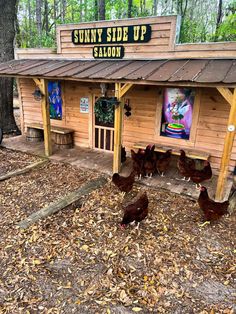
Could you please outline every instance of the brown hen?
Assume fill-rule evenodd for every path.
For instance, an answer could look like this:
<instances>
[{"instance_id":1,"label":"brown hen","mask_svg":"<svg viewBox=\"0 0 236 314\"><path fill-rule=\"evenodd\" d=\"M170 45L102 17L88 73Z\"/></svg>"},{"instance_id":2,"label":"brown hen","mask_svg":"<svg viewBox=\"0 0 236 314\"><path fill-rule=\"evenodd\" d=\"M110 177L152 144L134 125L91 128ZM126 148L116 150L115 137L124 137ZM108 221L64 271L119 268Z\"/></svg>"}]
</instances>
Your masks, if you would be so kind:
<instances>
[{"instance_id":1,"label":"brown hen","mask_svg":"<svg viewBox=\"0 0 236 314\"><path fill-rule=\"evenodd\" d=\"M123 206L124 211L124 215L120 225L124 228L126 226L130 223L135 222L139 224L148 214L148 203L149 203L146 192L142 192L142 191L138 193L138 194L129 204L124 207Z\"/></svg>"},{"instance_id":2,"label":"brown hen","mask_svg":"<svg viewBox=\"0 0 236 314\"><path fill-rule=\"evenodd\" d=\"M218 219L222 216L228 212L229 201L221 202L222 203L213 201L215 200L210 199L208 195L207 188L203 186L200 189L200 195L199 193L198 203L201 210L203 211L204 217L207 221L213 221Z\"/></svg>"},{"instance_id":3,"label":"brown hen","mask_svg":"<svg viewBox=\"0 0 236 314\"><path fill-rule=\"evenodd\" d=\"M112 177L112 182L123 192L127 192L131 191L135 180L135 171L132 171L128 177L126 177L122 176L117 173L114 173Z\"/></svg>"},{"instance_id":4,"label":"brown hen","mask_svg":"<svg viewBox=\"0 0 236 314\"><path fill-rule=\"evenodd\" d=\"M140 180L145 174L144 171L144 166L145 150L141 149L140 148L136 154L132 149L131 152L131 157L133 161L133 169L137 175Z\"/></svg>"},{"instance_id":5,"label":"brown hen","mask_svg":"<svg viewBox=\"0 0 236 314\"><path fill-rule=\"evenodd\" d=\"M212 175L212 171L210 163L208 161L204 161L204 168L201 170L197 170L197 169L190 171L190 177L192 181L196 184L196 188L197 188L202 185L200 183L207 180L211 179Z\"/></svg>"},{"instance_id":6,"label":"brown hen","mask_svg":"<svg viewBox=\"0 0 236 314\"><path fill-rule=\"evenodd\" d=\"M150 144L150 145L147 146L145 150L144 167L145 175L150 178L151 178L156 169L156 163L157 157L155 151L155 145Z\"/></svg>"},{"instance_id":7,"label":"brown hen","mask_svg":"<svg viewBox=\"0 0 236 314\"><path fill-rule=\"evenodd\" d=\"M183 178L184 181L186 177L187 178L189 178L188 182L190 179L191 173L195 167L195 162L191 159L187 158L184 150L180 150L181 155L180 156L178 161L177 164L178 169L181 175L185 178Z\"/></svg>"},{"instance_id":8,"label":"brown hen","mask_svg":"<svg viewBox=\"0 0 236 314\"><path fill-rule=\"evenodd\" d=\"M158 159L156 163L156 167L158 172L161 176L164 176L164 174L168 169L170 164L171 158L171 154L172 150L168 150L163 154L161 155L159 159Z\"/></svg>"}]
</instances>

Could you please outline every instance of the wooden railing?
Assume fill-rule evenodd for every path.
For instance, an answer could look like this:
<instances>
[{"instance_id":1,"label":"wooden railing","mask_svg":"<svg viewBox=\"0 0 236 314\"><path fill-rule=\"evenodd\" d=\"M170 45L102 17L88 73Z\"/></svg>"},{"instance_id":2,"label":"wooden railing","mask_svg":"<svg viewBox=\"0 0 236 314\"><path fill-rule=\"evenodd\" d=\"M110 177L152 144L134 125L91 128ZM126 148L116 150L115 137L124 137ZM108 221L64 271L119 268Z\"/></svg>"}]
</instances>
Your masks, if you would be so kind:
<instances>
[{"instance_id":1,"label":"wooden railing","mask_svg":"<svg viewBox=\"0 0 236 314\"><path fill-rule=\"evenodd\" d=\"M95 125L94 130L95 134L94 139L94 146L96 149L110 151L112 152L114 149L114 128L109 127L99 126Z\"/></svg>"}]
</instances>

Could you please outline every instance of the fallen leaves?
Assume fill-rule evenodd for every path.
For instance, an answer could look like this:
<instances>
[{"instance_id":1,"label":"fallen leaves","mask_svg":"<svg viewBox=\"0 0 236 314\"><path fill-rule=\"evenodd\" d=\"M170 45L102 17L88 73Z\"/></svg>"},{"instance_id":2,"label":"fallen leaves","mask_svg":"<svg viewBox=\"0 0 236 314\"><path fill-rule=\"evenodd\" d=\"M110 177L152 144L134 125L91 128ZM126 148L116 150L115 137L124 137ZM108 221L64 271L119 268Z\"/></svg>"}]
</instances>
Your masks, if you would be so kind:
<instances>
[{"instance_id":1,"label":"fallen leaves","mask_svg":"<svg viewBox=\"0 0 236 314\"><path fill-rule=\"evenodd\" d=\"M129 313L133 312L148 313L152 312L165 313L181 312L192 313L210 313L212 308L217 313L229 313L232 309L232 297L235 291L235 267L233 263L235 255L233 217L227 218L227 224L198 228L200 216L189 199L160 190L147 189L150 203L150 213L147 219L140 224L140 233L131 226L123 231L117 226L123 214L120 205L124 197L109 182L105 187L94 192L84 199L83 206L78 209L68 208L51 217L42 221L23 232L15 226L17 221L32 211L64 193L77 187L92 176L98 174L55 163L49 164L38 171L34 171L26 176L9 180L7 190L5 183L1 185L1 203L0 208L2 237L0 255L0 313L38 313L75 313L80 310L84 313L118 313L118 307L120 312ZM143 187L135 186L132 193L136 193ZM218 294L219 287L224 300Z\"/></svg>"}]
</instances>

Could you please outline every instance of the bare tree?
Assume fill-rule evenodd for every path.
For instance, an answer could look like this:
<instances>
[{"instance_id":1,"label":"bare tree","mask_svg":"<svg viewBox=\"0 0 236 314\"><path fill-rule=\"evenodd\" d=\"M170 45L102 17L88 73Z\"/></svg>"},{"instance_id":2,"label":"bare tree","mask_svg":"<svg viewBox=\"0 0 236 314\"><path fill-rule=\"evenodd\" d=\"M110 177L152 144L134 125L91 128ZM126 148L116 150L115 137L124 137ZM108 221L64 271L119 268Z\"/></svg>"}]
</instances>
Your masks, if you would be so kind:
<instances>
[{"instance_id":1,"label":"bare tree","mask_svg":"<svg viewBox=\"0 0 236 314\"><path fill-rule=\"evenodd\" d=\"M218 5L218 10L217 14L216 27L215 36L215 40L217 40L218 36L218 30L220 25L222 21L223 12L222 9L222 0L219 0Z\"/></svg>"},{"instance_id":2,"label":"bare tree","mask_svg":"<svg viewBox=\"0 0 236 314\"><path fill-rule=\"evenodd\" d=\"M67 6L67 0L62 0L62 17L63 23L65 23L65 19Z\"/></svg>"},{"instance_id":3,"label":"bare tree","mask_svg":"<svg viewBox=\"0 0 236 314\"><path fill-rule=\"evenodd\" d=\"M133 4L133 0L128 0L128 18L131 18L132 16Z\"/></svg>"},{"instance_id":4,"label":"bare tree","mask_svg":"<svg viewBox=\"0 0 236 314\"><path fill-rule=\"evenodd\" d=\"M0 0L0 9L1 7L0 16L0 29L8 31L0 31L0 62L5 62L14 59L14 49L15 29L15 25L17 9L18 0ZM0 78L0 126L6 134L7 133L15 132L19 133L19 130L17 126L14 118L13 109L13 78Z\"/></svg>"},{"instance_id":5,"label":"bare tree","mask_svg":"<svg viewBox=\"0 0 236 314\"><path fill-rule=\"evenodd\" d=\"M99 0L99 20L105 20L105 0Z\"/></svg>"},{"instance_id":6,"label":"bare tree","mask_svg":"<svg viewBox=\"0 0 236 314\"><path fill-rule=\"evenodd\" d=\"M42 0L36 0L36 20L38 36L38 43L39 47L41 47L42 39Z\"/></svg>"},{"instance_id":7,"label":"bare tree","mask_svg":"<svg viewBox=\"0 0 236 314\"><path fill-rule=\"evenodd\" d=\"M94 19L96 22L99 18L98 11L98 0L94 0Z\"/></svg>"},{"instance_id":8,"label":"bare tree","mask_svg":"<svg viewBox=\"0 0 236 314\"><path fill-rule=\"evenodd\" d=\"M44 28L47 36L49 33L49 13L48 0L45 0L44 5Z\"/></svg>"},{"instance_id":9,"label":"bare tree","mask_svg":"<svg viewBox=\"0 0 236 314\"><path fill-rule=\"evenodd\" d=\"M157 0L154 0L153 5L153 15L156 16L157 14L157 3L158 5Z\"/></svg>"}]
</instances>

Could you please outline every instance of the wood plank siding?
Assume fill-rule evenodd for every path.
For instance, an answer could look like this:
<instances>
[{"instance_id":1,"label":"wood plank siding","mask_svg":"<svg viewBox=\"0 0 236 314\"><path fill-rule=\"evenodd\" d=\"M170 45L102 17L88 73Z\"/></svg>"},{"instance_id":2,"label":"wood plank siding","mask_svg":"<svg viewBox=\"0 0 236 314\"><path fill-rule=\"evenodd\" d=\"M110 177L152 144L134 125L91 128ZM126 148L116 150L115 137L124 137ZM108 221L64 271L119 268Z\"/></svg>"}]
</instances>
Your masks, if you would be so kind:
<instances>
[{"instance_id":1,"label":"wood plank siding","mask_svg":"<svg viewBox=\"0 0 236 314\"><path fill-rule=\"evenodd\" d=\"M152 28L151 40L149 42L140 44L134 43L125 43L125 59L137 59L154 58L158 55L168 51L173 50L175 41L177 17L175 16L168 16L170 17L147 18L133 19L113 21L106 21L105 26L108 27L146 24L150 24ZM64 57L68 58L72 58L76 56L80 58L87 58L93 59L92 50L94 44L82 45L74 45L71 40L71 33L73 29L98 28L104 25L104 22L98 21L99 22L86 23L82 23L78 25L74 25L72 24L57 26L57 52Z\"/></svg>"},{"instance_id":2,"label":"wood plank siding","mask_svg":"<svg viewBox=\"0 0 236 314\"><path fill-rule=\"evenodd\" d=\"M217 90L213 88L201 88L199 115L196 117L196 133L192 142L183 140L178 140L177 147L187 148L191 147L196 149L208 151L211 156L210 160L213 167L214 172L218 173L225 137L230 106ZM158 143L162 145L168 145L168 139L158 136L158 124L161 118L162 98L162 94L163 88L151 86L135 86L124 96L130 100L131 112L131 117L124 116L123 144L128 151L133 147L134 143L142 141L149 143ZM94 96L99 94L100 90L98 84L75 82L77 81L62 81L63 109L63 120L55 120L51 119L51 126L57 126L66 127L74 130L74 142L76 146L92 147L93 140L92 121L92 101ZM20 87L23 107L24 129L26 131L26 125L34 122L42 122L42 115L40 102L34 100L32 93L34 92L35 85L32 79L20 79ZM80 113L80 97L89 97L90 113ZM230 165L230 170L232 171L236 161L236 142L235 140ZM172 146L176 139L172 139ZM110 86L111 90L114 87Z\"/></svg>"}]
</instances>

